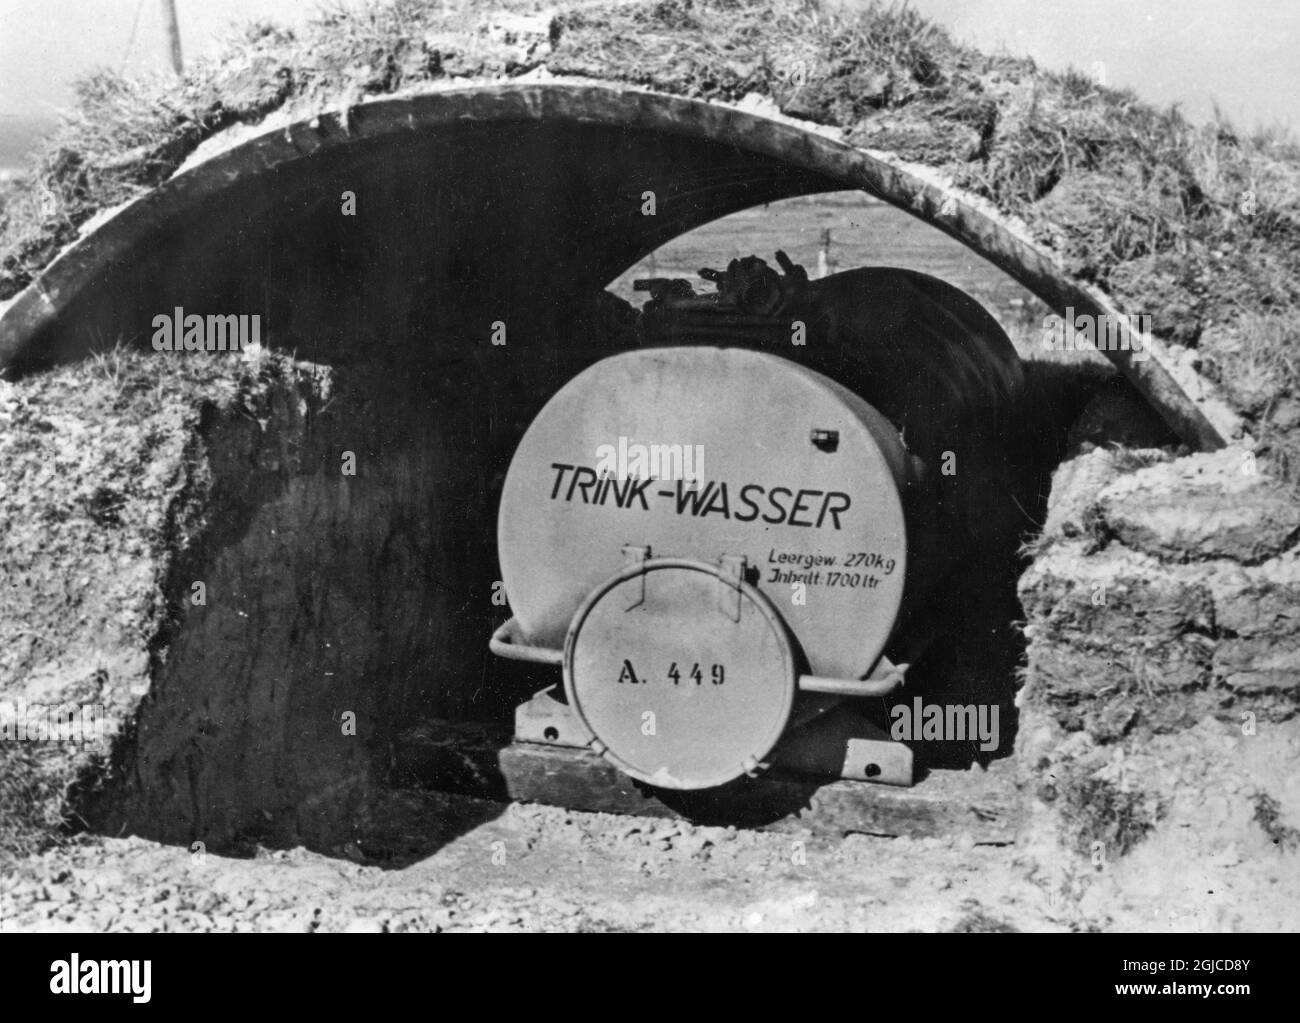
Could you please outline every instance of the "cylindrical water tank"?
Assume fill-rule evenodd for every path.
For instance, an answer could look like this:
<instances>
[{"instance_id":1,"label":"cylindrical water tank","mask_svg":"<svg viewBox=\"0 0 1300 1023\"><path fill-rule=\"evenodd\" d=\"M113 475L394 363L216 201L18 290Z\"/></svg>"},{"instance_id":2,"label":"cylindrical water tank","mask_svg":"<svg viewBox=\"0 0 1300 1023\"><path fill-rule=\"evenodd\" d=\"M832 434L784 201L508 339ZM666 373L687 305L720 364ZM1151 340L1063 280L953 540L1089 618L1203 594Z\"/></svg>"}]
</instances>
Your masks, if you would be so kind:
<instances>
[{"instance_id":1,"label":"cylindrical water tank","mask_svg":"<svg viewBox=\"0 0 1300 1023\"><path fill-rule=\"evenodd\" d=\"M851 680L865 677L881 657L905 601L922 592L909 563L908 506L915 503L914 464L894 427L867 403L829 378L777 356L745 349L695 346L633 351L604 359L565 384L534 420L517 449L505 482L499 516L499 554L505 587L522 643L564 650L565 691L602 752L631 775L666 787L697 788L720 784L761 763L787 724L800 673Z\"/></svg>"}]
</instances>

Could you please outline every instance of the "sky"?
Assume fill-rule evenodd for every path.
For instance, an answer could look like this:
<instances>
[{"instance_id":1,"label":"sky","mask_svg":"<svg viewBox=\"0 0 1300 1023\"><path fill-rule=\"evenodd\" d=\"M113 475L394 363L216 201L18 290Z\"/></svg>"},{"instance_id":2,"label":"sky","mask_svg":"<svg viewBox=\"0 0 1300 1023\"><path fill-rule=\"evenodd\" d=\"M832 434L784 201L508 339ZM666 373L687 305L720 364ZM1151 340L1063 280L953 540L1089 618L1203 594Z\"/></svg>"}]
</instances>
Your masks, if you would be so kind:
<instances>
[{"instance_id":1,"label":"sky","mask_svg":"<svg viewBox=\"0 0 1300 1023\"><path fill-rule=\"evenodd\" d=\"M947 28L954 37L987 49L1029 56L1042 66L1059 71L1071 65L1090 72L1095 61L1104 65L1107 86L1132 89L1142 98L1160 105L1177 102L1196 121L1211 117L1215 103L1244 129L1278 124L1300 130L1300 3L1292 0L1027 0L912 0L918 11Z\"/></svg>"},{"instance_id":2,"label":"sky","mask_svg":"<svg viewBox=\"0 0 1300 1023\"><path fill-rule=\"evenodd\" d=\"M1300 127L1300 4L1292 0L944 0L911 0L913 6L960 38L983 48L1030 56L1042 66L1059 70L1071 65L1093 74L1102 69L1107 85L1133 88L1141 97L1159 104L1179 102L1187 115L1199 120L1209 116L1215 102L1243 127L1282 125ZM21 118L49 119L72 99L70 79L94 67L165 68L166 57L159 0L0 0L0 130L14 130ZM184 50L188 55L212 51L229 24L260 16L290 23L303 21L314 7L313 0L176 0Z\"/></svg>"}]
</instances>

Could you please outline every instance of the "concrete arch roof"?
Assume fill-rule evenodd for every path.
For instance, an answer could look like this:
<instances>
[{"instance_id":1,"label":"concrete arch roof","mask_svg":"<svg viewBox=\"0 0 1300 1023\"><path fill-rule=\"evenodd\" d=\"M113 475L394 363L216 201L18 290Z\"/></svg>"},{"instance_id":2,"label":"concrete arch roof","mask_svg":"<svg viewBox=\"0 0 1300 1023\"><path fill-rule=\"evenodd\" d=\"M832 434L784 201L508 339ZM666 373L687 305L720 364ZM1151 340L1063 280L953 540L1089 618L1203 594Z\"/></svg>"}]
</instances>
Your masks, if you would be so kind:
<instances>
[{"instance_id":1,"label":"concrete arch roof","mask_svg":"<svg viewBox=\"0 0 1300 1023\"><path fill-rule=\"evenodd\" d=\"M439 146L468 147L481 173L490 176L511 141L530 131L569 145L581 136L604 148L558 167L545 186L573 192L550 226L553 250L538 254L576 284L600 286L667 239L737 209L798 194L846 188L861 188L926 221L992 262L1055 309L1095 315L1121 315L1104 294L1073 279L1016 224L970 193L948 187L931 170L842 142L834 131L783 116L769 106L702 101L613 83L584 80L513 81L440 86L309 116L278 114L259 127L215 136L166 181L145 195L97 219L0 312L0 369L14 371L75 356L84 343L67 339L70 320L86 315L85 292L96 287L110 292L122 267L206 210L209 220L239 188L242 210L264 212L297 195L322 167L386 161L408 151L417 165ZM1105 353L1184 440L1198 448L1221 448L1236 430L1236 418L1197 375L1172 358L1155 338L1145 337L1143 360L1121 351ZM665 181L667 198L654 218L640 216L638 183L625 172L640 165L647 168L641 182ZM582 243L567 240L565 216L583 219ZM202 227L180 245L203 246Z\"/></svg>"}]
</instances>

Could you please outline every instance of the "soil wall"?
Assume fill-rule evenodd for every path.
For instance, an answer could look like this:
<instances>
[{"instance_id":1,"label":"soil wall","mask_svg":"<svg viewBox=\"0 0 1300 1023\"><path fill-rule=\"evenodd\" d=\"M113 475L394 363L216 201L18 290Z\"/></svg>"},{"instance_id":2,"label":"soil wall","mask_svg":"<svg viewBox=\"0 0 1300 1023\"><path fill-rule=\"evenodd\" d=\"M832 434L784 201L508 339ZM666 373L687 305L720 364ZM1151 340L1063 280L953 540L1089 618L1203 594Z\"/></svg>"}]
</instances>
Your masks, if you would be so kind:
<instances>
[{"instance_id":1,"label":"soil wall","mask_svg":"<svg viewBox=\"0 0 1300 1023\"><path fill-rule=\"evenodd\" d=\"M1233 891L1259 883L1276 895L1274 924L1283 928L1300 892L1300 511L1291 493L1258 471L1252 454L1236 448L1179 458L1157 451L1094 448L1064 463L1055 475L1047 525L1032 564L1019 581L1028 641L1026 683L1019 695L1018 763L1030 810L1023 835L1024 855L1063 901L1086 908L1145 891L1167 896L1168 924L1182 928L1229 928L1245 898L1234 903Z\"/></svg>"}]
</instances>

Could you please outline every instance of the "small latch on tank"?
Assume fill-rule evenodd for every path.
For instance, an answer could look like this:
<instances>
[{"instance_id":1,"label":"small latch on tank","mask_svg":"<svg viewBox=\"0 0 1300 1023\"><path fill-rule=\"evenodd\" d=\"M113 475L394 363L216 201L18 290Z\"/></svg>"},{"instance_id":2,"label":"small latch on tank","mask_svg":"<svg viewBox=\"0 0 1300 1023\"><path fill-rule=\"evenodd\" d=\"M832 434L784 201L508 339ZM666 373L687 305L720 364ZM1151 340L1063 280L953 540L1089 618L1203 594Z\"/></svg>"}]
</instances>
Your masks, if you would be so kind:
<instances>
[{"instance_id":1,"label":"small latch on tank","mask_svg":"<svg viewBox=\"0 0 1300 1023\"><path fill-rule=\"evenodd\" d=\"M824 452L834 452L838 449L839 437L839 430L834 430L813 428L810 438L813 445Z\"/></svg>"},{"instance_id":2,"label":"small latch on tank","mask_svg":"<svg viewBox=\"0 0 1300 1023\"><path fill-rule=\"evenodd\" d=\"M744 581L747 567L746 555L723 555L719 560L719 607L734 622L739 622L741 615L741 585Z\"/></svg>"}]
</instances>

